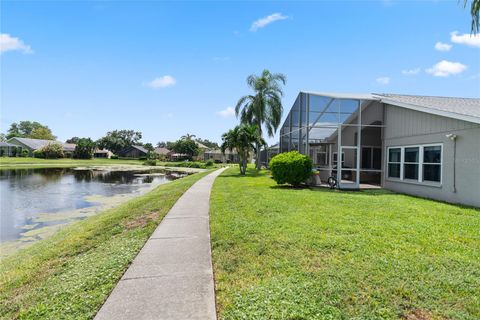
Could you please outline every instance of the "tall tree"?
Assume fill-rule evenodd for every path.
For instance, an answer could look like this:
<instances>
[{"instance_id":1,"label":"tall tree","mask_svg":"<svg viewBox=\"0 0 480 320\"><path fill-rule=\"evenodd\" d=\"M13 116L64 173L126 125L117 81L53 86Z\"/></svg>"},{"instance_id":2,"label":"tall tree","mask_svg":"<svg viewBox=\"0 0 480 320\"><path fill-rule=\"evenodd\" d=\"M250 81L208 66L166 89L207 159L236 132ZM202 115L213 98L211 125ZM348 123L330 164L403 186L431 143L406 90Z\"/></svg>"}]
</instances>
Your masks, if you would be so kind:
<instances>
[{"instance_id":1,"label":"tall tree","mask_svg":"<svg viewBox=\"0 0 480 320\"><path fill-rule=\"evenodd\" d=\"M198 146L195 142L194 140L185 138L179 140L175 142L172 148L172 150L178 153L187 155L188 158L191 159L199 154L200 151Z\"/></svg>"},{"instance_id":2,"label":"tall tree","mask_svg":"<svg viewBox=\"0 0 480 320\"><path fill-rule=\"evenodd\" d=\"M12 123L7 133L6 138L9 139L14 137L33 138L38 139L55 140L56 138L52 133L48 126L43 125L38 122L34 121L21 121L18 123Z\"/></svg>"},{"instance_id":3,"label":"tall tree","mask_svg":"<svg viewBox=\"0 0 480 320\"><path fill-rule=\"evenodd\" d=\"M79 143L77 142L82 138L80 138L76 136L75 136L71 138L66 140L66 143L75 144Z\"/></svg>"},{"instance_id":4,"label":"tall tree","mask_svg":"<svg viewBox=\"0 0 480 320\"><path fill-rule=\"evenodd\" d=\"M89 138L77 138L74 153L74 158L81 159L89 159L93 158L96 147L96 145L94 141L93 141Z\"/></svg>"},{"instance_id":5,"label":"tall tree","mask_svg":"<svg viewBox=\"0 0 480 320\"><path fill-rule=\"evenodd\" d=\"M242 123L254 125L256 127L258 136L262 138L263 127L265 127L269 137L273 137L280 124L283 111L281 99L283 95L281 84L285 85L286 81L286 76L280 73L272 73L268 70L264 70L260 76L253 74L246 78L248 86L253 90L253 94L241 97L237 103L235 110L237 117L239 116ZM260 170L260 142L256 142L256 167Z\"/></svg>"},{"instance_id":6,"label":"tall tree","mask_svg":"<svg viewBox=\"0 0 480 320\"><path fill-rule=\"evenodd\" d=\"M161 141L159 142L158 142L156 146L159 148L166 148L170 150L172 150L173 146L174 146L175 142L168 141L164 142L165 141Z\"/></svg>"},{"instance_id":7,"label":"tall tree","mask_svg":"<svg viewBox=\"0 0 480 320\"><path fill-rule=\"evenodd\" d=\"M101 138L97 142L97 146L102 149L107 149L116 154L126 147L138 144L142 137L142 132L137 132L133 130L115 130L113 131L107 132L106 136Z\"/></svg>"},{"instance_id":8,"label":"tall tree","mask_svg":"<svg viewBox=\"0 0 480 320\"><path fill-rule=\"evenodd\" d=\"M196 137L196 135L187 133L188 134L186 134L180 138L182 139L180 140L191 140Z\"/></svg>"},{"instance_id":9,"label":"tall tree","mask_svg":"<svg viewBox=\"0 0 480 320\"><path fill-rule=\"evenodd\" d=\"M221 148L223 154L227 150L234 151L235 149L238 154L240 159L239 167L240 165L240 174L245 176L247 165L248 160L251 151L258 147L258 145L265 145L265 141L258 135L258 131L256 125L241 124L230 130L222 135L222 141Z\"/></svg>"}]
</instances>

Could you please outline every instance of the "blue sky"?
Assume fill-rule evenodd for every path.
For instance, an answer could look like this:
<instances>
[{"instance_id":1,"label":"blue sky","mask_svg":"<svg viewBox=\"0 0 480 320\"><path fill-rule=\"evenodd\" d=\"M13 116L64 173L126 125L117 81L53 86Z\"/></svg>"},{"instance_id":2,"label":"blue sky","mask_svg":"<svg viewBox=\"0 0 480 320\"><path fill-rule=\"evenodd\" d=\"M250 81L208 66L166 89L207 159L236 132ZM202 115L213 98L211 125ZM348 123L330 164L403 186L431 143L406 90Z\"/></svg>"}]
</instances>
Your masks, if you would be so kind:
<instances>
[{"instance_id":1,"label":"blue sky","mask_svg":"<svg viewBox=\"0 0 480 320\"><path fill-rule=\"evenodd\" d=\"M286 114L300 90L343 92L375 92L474 97L480 97L480 38L470 38L470 14L456 1L393 1L242 2L83 1L1 1L1 62L1 131L5 132L13 121L35 120L49 126L61 141L73 136L99 138L112 129L133 129L143 132L144 142L174 140L187 132L219 142L221 134L238 123L230 109L242 95L249 93L244 79L251 73L259 73L265 68L286 74L288 79L283 100Z\"/></svg>"}]
</instances>

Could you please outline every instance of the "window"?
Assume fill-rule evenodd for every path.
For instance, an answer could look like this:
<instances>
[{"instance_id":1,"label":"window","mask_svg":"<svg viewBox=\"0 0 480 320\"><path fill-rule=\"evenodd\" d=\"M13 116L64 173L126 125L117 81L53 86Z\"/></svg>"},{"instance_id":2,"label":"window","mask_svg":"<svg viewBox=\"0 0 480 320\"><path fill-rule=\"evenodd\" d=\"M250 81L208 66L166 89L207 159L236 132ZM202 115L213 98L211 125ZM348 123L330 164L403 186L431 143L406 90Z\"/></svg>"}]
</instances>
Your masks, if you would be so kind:
<instances>
[{"instance_id":1,"label":"window","mask_svg":"<svg viewBox=\"0 0 480 320\"><path fill-rule=\"evenodd\" d=\"M381 170L381 148L373 147L362 147L362 152L361 167L362 169L366 169Z\"/></svg>"},{"instance_id":2,"label":"window","mask_svg":"<svg viewBox=\"0 0 480 320\"><path fill-rule=\"evenodd\" d=\"M442 145L422 145L418 146L407 146L388 148L388 178L397 178L401 180L411 180L419 182L426 182L441 183L442 167Z\"/></svg>"},{"instance_id":3,"label":"window","mask_svg":"<svg viewBox=\"0 0 480 320\"><path fill-rule=\"evenodd\" d=\"M336 152L334 152L333 155L333 166L336 166L337 164L338 153ZM343 151L342 153L342 167L344 167L345 158L345 154Z\"/></svg>"},{"instance_id":4,"label":"window","mask_svg":"<svg viewBox=\"0 0 480 320\"><path fill-rule=\"evenodd\" d=\"M419 147L410 147L404 149L404 179L409 179L418 180L419 166Z\"/></svg>"},{"instance_id":5,"label":"window","mask_svg":"<svg viewBox=\"0 0 480 320\"><path fill-rule=\"evenodd\" d=\"M423 180L425 181L440 182L441 172L441 153L442 149L441 146L425 146L423 153Z\"/></svg>"},{"instance_id":6,"label":"window","mask_svg":"<svg viewBox=\"0 0 480 320\"><path fill-rule=\"evenodd\" d=\"M400 173L401 169L401 148L390 148L388 154L388 177L396 178L400 178L401 177Z\"/></svg>"},{"instance_id":7,"label":"window","mask_svg":"<svg viewBox=\"0 0 480 320\"><path fill-rule=\"evenodd\" d=\"M324 144L326 145L322 145L316 146L310 149L311 154L311 158L314 160L314 164L320 166L328 166L328 145Z\"/></svg>"}]
</instances>

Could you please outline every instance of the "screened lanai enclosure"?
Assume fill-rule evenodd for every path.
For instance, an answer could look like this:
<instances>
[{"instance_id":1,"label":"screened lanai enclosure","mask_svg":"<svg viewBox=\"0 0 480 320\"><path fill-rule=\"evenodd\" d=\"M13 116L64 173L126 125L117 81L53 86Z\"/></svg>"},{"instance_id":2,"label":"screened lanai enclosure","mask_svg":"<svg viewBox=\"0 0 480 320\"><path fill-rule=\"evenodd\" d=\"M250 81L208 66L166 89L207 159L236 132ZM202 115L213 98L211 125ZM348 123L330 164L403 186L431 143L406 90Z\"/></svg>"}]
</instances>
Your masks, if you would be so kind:
<instances>
[{"instance_id":1,"label":"screened lanai enclosure","mask_svg":"<svg viewBox=\"0 0 480 320\"><path fill-rule=\"evenodd\" d=\"M321 184L325 184L329 176L334 176L338 182L338 187L346 189L355 189L366 186L380 185L382 178L382 135L384 119L384 108L382 103L372 95L338 94L300 92L280 131L280 152L286 152L296 150L311 157L315 167L320 173Z\"/></svg>"}]
</instances>

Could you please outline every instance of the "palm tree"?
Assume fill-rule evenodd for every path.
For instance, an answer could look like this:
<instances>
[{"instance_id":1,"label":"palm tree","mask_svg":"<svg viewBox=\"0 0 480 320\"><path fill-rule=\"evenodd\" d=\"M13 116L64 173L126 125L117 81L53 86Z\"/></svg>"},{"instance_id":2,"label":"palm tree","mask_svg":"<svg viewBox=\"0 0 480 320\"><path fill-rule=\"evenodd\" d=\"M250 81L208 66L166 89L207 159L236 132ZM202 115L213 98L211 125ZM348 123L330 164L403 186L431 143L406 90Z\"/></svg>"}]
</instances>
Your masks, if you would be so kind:
<instances>
[{"instance_id":1,"label":"palm tree","mask_svg":"<svg viewBox=\"0 0 480 320\"><path fill-rule=\"evenodd\" d=\"M182 136L181 135L181 140L191 140L196 137L196 135L187 133L188 134L186 134Z\"/></svg>"},{"instance_id":2,"label":"palm tree","mask_svg":"<svg viewBox=\"0 0 480 320\"><path fill-rule=\"evenodd\" d=\"M265 145L265 141L260 137L258 135L257 127L253 125L241 124L230 130L226 133L222 135L222 143L221 148L223 155L228 148L231 151L236 150L239 155L240 159L240 174L245 175L247 166L247 162L250 155L250 150L255 149L255 145Z\"/></svg>"},{"instance_id":3,"label":"palm tree","mask_svg":"<svg viewBox=\"0 0 480 320\"><path fill-rule=\"evenodd\" d=\"M262 126L266 128L269 137L273 137L280 124L283 111L281 100L283 92L279 83L286 84L286 76L280 73L272 73L268 70L264 70L259 77L253 74L247 77L247 84L254 92L254 94L241 97L237 103L235 110L237 117L240 116L241 122L245 124L250 124L256 127L258 136L262 138ZM256 167L260 170L260 142L256 143Z\"/></svg>"},{"instance_id":4,"label":"palm tree","mask_svg":"<svg viewBox=\"0 0 480 320\"><path fill-rule=\"evenodd\" d=\"M472 18L471 27L471 32L475 34L479 31L480 23L480 0L472 0L471 3L470 9L470 13ZM464 7L466 7L468 3L468 0L464 0Z\"/></svg>"}]
</instances>

